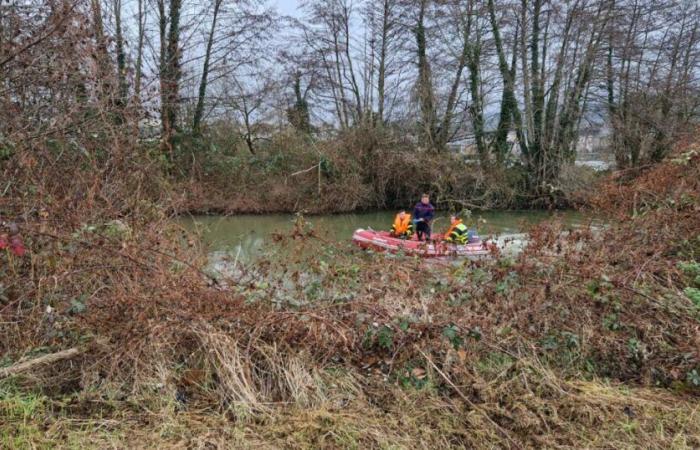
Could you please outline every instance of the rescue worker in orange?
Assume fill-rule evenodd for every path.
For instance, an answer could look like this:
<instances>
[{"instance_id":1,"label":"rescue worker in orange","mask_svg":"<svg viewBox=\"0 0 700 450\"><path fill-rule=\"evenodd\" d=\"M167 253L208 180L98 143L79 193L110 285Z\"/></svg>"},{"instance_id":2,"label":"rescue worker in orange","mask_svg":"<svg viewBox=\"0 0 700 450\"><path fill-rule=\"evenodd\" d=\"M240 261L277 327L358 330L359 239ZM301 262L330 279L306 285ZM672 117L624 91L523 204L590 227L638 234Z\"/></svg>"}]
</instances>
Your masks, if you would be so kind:
<instances>
[{"instance_id":1,"label":"rescue worker in orange","mask_svg":"<svg viewBox=\"0 0 700 450\"><path fill-rule=\"evenodd\" d=\"M444 235L444 240L447 242L457 244L466 244L468 240L468 229L461 219L453 215L450 219L451 224L448 230Z\"/></svg>"},{"instance_id":2,"label":"rescue worker in orange","mask_svg":"<svg viewBox=\"0 0 700 450\"><path fill-rule=\"evenodd\" d=\"M398 238L407 239L411 237L413 233L413 224L411 219L411 215L406 213L405 211L400 211L395 217L394 222L391 229L391 235Z\"/></svg>"}]
</instances>

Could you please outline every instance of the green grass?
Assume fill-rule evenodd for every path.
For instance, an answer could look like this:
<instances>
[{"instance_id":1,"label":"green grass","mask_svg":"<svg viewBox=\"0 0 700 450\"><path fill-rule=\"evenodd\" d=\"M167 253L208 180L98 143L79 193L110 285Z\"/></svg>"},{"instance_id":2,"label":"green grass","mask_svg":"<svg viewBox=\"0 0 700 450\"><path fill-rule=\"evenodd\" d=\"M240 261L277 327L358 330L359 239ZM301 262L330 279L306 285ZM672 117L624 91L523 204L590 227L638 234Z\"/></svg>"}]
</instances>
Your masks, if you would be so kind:
<instances>
[{"instance_id":1,"label":"green grass","mask_svg":"<svg viewBox=\"0 0 700 450\"><path fill-rule=\"evenodd\" d=\"M0 448L32 448L32 443L41 440L42 433L39 427L47 413L49 403L47 398L41 394L22 392L9 382L0 384L0 432Z\"/></svg>"}]
</instances>

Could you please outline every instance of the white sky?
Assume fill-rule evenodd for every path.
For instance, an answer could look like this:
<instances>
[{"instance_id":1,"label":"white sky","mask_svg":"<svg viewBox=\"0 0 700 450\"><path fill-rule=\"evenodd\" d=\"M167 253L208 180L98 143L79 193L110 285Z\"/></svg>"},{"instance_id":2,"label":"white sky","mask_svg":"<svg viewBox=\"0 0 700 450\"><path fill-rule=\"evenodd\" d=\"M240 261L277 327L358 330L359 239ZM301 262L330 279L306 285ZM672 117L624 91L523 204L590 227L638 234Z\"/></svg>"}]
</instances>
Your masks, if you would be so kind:
<instances>
[{"instance_id":1,"label":"white sky","mask_svg":"<svg viewBox=\"0 0 700 450\"><path fill-rule=\"evenodd\" d=\"M269 3L276 6L280 14L287 15L296 16L300 16L300 11L297 11L298 4L300 3L300 0L273 0Z\"/></svg>"}]
</instances>

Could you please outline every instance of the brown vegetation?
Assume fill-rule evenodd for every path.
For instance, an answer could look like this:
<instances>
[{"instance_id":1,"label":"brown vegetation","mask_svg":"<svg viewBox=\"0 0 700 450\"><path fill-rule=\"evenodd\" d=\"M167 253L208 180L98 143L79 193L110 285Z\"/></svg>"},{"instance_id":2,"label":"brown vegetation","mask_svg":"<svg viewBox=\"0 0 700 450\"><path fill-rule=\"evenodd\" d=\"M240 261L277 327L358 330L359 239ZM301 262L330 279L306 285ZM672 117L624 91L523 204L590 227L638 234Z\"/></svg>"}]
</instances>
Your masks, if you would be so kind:
<instances>
[{"instance_id":1,"label":"brown vegetation","mask_svg":"<svg viewBox=\"0 0 700 450\"><path fill-rule=\"evenodd\" d=\"M197 123L204 136L183 132L179 85L181 78L180 0L157 1L161 50L144 51L143 30L154 28L141 9L138 54L155 54L160 76L149 80L138 62L134 99L127 96L122 28L115 29L115 59L100 1L13 4L0 15L0 105L0 241L0 374L11 375L0 380L0 447L100 447L115 446L344 448L349 447L699 447L698 386L700 382L699 158L696 139L682 143L663 163L608 180L588 201L614 219L603 229L566 230L555 221L532 230L530 246L520 256L445 266L360 252L342 244L332 245L300 227L293 236L279 236L267 259L224 280L208 275L205 250L173 224L171 212L196 209L333 211L408 204L423 190L431 190L444 206L503 205L524 197L520 171L478 169L446 154L434 159L435 149L412 146L414 121L394 132L388 108L379 127L357 83L329 71L316 100L333 91L343 129L325 140L310 135L308 92L297 80L294 107L287 111L298 130L274 133L268 146L254 142L250 96L220 99L242 110L244 125L235 124L251 156L246 158L208 123ZM143 92L160 83L162 136L154 142L139 138ZM331 16L339 42L325 50L342 72L352 70L348 32ZM491 2L493 17L480 19L480 33L501 29L508 44L525 52L526 44L506 35L512 10L496 11ZM544 11L519 11L530 19L530 49L546 48L533 19ZM579 96L592 75L570 71ZM250 14L239 26L260 34L260 17ZM608 39L600 22L579 39ZM422 18L435 26L440 5L422 1L434 15ZM695 33L683 59L694 68ZM545 77L534 54L530 52L530 72ZM529 105L542 105L540 78ZM603 17L611 16L612 4L595 2ZM441 67L452 70L452 65L432 61L432 81ZM218 52L236 49L239 42L226 40ZM112 3L115 19L121 22L121 1ZM449 118L455 132L468 117ZM210 79L199 78L203 100ZM221 23L239 15L221 10ZM573 117L579 117L579 97L571 105ZM425 102L427 123L436 111ZM568 14L550 16L560 26ZM397 69L386 61L387 79Z\"/></svg>"},{"instance_id":2,"label":"brown vegetation","mask_svg":"<svg viewBox=\"0 0 700 450\"><path fill-rule=\"evenodd\" d=\"M514 208L532 206L532 197L523 192L525 177L521 167L501 170L486 169L458 154L436 156L422 150L409 140L399 137L398 131L361 128L342 133L333 139L316 142L294 133L282 133L258 148L255 155L241 154L229 149L236 141L215 140L212 144L224 149L223 153L209 157L194 150L184 153L175 162L175 167L187 167L174 182L173 191L182 193L174 205L178 212L219 213L254 213L287 212L327 213L394 208L406 208L416 202L422 192L431 192L435 202L442 208ZM558 197L560 204L567 204L570 192ZM576 170L574 176L580 178L586 170Z\"/></svg>"},{"instance_id":3,"label":"brown vegetation","mask_svg":"<svg viewBox=\"0 0 700 450\"><path fill-rule=\"evenodd\" d=\"M351 252L304 234L276 243L297 249L288 260L279 253L233 280L213 280L201 272L205 259L195 248L183 248L178 233L165 219L144 221L134 215L107 222L109 209L48 209L36 215L25 213L21 231L31 252L25 258L3 259L3 287L0 314L4 365L76 346L87 350L69 360L41 367L3 382L3 441L39 444L63 435L88 443L70 420L79 418L93 428L109 430L103 443L170 445L247 445L333 447L362 446L482 446L489 441L507 447L641 445L692 447L700 445L700 418L697 413L698 329L698 307L683 289L696 283L681 265L698 260L699 157L693 143L679 151L675 158L632 180L610 179L595 204L623 218L602 230L565 231L556 222L533 229L531 244L519 258L428 268L422 262ZM41 403L31 422L19 412L28 401ZM3 207L21 214L24 202L21 198ZM208 429L226 429L230 423L236 431L214 436ZM133 434L134 427L150 431ZM85 198L98 198L92 190Z\"/></svg>"}]
</instances>

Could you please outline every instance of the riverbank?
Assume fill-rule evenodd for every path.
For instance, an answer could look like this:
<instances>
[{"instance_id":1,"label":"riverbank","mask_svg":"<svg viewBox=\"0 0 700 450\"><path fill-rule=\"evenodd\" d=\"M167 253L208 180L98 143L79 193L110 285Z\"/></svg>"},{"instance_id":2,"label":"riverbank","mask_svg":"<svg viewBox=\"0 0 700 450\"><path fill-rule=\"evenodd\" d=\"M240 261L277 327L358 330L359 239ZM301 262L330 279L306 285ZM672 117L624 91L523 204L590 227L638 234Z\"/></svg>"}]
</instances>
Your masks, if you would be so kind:
<instances>
[{"instance_id":1,"label":"riverbank","mask_svg":"<svg viewBox=\"0 0 700 450\"><path fill-rule=\"evenodd\" d=\"M334 139L316 141L292 133L275 135L271 141L261 144L254 154L233 150L227 151L224 142L195 141L182 144L171 165L178 168L168 178L171 207L176 214L257 214L284 213L327 214L410 208L424 192L429 192L435 205L446 210L477 209L565 209L580 205L585 197L582 192L592 187L602 174L591 167L565 164L557 187L545 194L532 195L527 188L527 173L517 159L506 165L485 167L472 157L456 152L431 153L386 131L363 134L363 129L342 133ZM211 146L220 150L215 152L208 150Z\"/></svg>"},{"instance_id":2,"label":"riverbank","mask_svg":"<svg viewBox=\"0 0 700 450\"><path fill-rule=\"evenodd\" d=\"M630 180L612 179L601 185L591 203L615 220L599 233L584 227L572 232L558 220L544 222L530 231L530 244L520 256L427 269L419 260L389 258L330 245L302 223L293 233L280 233L268 257L224 285L202 274L209 259L202 243L173 226L161 206L124 196L119 203L139 212L118 219L100 207L70 209L70 201L114 205L97 196L66 200L67 207L43 211L32 204L20 229L28 254L2 253L2 295L0 299L0 445L10 447L111 446L346 448L417 447L621 447L694 448L700 446L700 294L700 154L689 144L666 162Z\"/></svg>"},{"instance_id":3,"label":"riverbank","mask_svg":"<svg viewBox=\"0 0 700 450\"><path fill-rule=\"evenodd\" d=\"M585 206L585 195L580 192L572 192L544 201L539 196L533 204L531 197L509 193L502 196L484 190L509 191L515 187L498 180L483 179L477 183L491 186L489 188L479 187L473 180L457 189L451 188L446 193L439 187L420 185L400 185L396 189L404 192L397 198L390 194L378 194L369 186L358 186L347 180L325 184L319 189L315 179L297 184L295 180L279 186L274 175L267 181L263 180L254 187L245 185L237 186L226 182L216 183L201 181L178 182L173 191L177 200L171 205L171 213L177 215L223 215L301 213L312 215L372 212L381 209L410 209L423 192L438 192L432 196L438 208L456 212L466 209L503 211L527 209L536 210L567 210ZM590 188L600 176L590 169L583 167L576 176L588 180L573 184L581 189ZM481 170L476 165L457 165L453 170L460 170L466 173L477 173Z\"/></svg>"}]
</instances>

